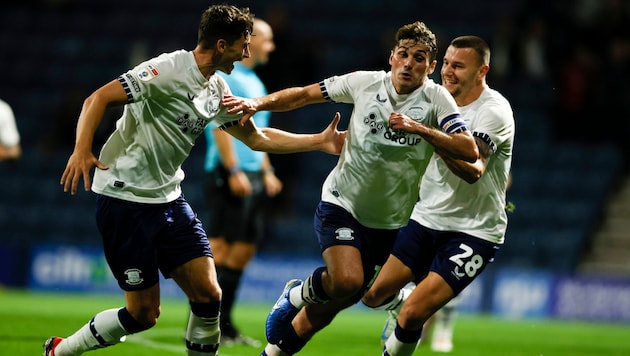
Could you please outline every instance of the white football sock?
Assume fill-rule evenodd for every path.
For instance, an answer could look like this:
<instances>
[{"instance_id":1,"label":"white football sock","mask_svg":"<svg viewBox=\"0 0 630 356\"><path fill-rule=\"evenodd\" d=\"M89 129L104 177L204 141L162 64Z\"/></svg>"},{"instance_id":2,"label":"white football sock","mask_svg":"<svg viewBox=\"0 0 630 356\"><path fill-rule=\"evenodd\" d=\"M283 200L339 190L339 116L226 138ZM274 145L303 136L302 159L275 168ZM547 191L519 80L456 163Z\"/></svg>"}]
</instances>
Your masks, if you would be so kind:
<instances>
[{"instance_id":1,"label":"white football sock","mask_svg":"<svg viewBox=\"0 0 630 356\"><path fill-rule=\"evenodd\" d=\"M217 355L218 353L219 342L220 338L219 317L204 318L197 316L191 312L190 313L189 321L186 335L187 351L187 355L192 356L198 356Z\"/></svg>"},{"instance_id":2,"label":"white football sock","mask_svg":"<svg viewBox=\"0 0 630 356\"><path fill-rule=\"evenodd\" d=\"M278 346L271 344L268 343L265 348L264 351L266 355L267 356L286 356L287 354L281 350Z\"/></svg>"},{"instance_id":3,"label":"white football sock","mask_svg":"<svg viewBox=\"0 0 630 356\"><path fill-rule=\"evenodd\" d=\"M55 349L55 356L75 355L79 355L84 352L100 348L108 347L123 341L123 337L129 334L122 326L118 318L118 313L119 309L109 309L96 314L93 319L72 335L60 342Z\"/></svg>"},{"instance_id":4,"label":"white football sock","mask_svg":"<svg viewBox=\"0 0 630 356\"><path fill-rule=\"evenodd\" d=\"M289 300L292 305L299 309L301 309L306 303L303 298L302 293L302 291L303 285L300 286L292 288L289 292Z\"/></svg>"},{"instance_id":5,"label":"white football sock","mask_svg":"<svg viewBox=\"0 0 630 356\"><path fill-rule=\"evenodd\" d=\"M396 337L396 333L392 331L392 333L386 342L383 352L382 356L411 356L415 350L417 346L417 342L411 343L403 343Z\"/></svg>"}]
</instances>

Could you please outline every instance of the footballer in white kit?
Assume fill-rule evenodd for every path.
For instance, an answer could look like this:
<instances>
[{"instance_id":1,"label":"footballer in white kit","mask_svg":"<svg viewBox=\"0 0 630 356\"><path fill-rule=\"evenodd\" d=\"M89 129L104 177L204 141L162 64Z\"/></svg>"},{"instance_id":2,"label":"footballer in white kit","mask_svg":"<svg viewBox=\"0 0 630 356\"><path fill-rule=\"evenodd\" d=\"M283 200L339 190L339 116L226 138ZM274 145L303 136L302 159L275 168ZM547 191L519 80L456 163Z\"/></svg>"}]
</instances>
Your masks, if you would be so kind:
<instances>
[{"instance_id":1,"label":"footballer in white kit","mask_svg":"<svg viewBox=\"0 0 630 356\"><path fill-rule=\"evenodd\" d=\"M432 158L421 183L418 201L414 208L409 224L401 229L389 258L372 287L363 297L363 302L370 307L391 311L381 338L384 343L383 355L411 355L415 349L429 318L438 310L448 304L447 310L453 311L453 300L494 261L494 256L503 243L507 225L506 194L509 182L515 127L512 109L505 98L486 84L485 77L489 69L490 49L484 40L476 36L461 36L453 40L447 49L441 71L443 85L454 97L462 113L462 117L476 141L481 156L474 162L464 162L438 152ZM445 331L431 343L435 350L449 352L452 348L452 313L450 318L444 318L436 331ZM415 289L405 287L398 293L399 288L409 281L416 283Z\"/></svg>"},{"instance_id":2,"label":"footballer in white kit","mask_svg":"<svg viewBox=\"0 0 630 356\"><path fill-rule=\"evenodd\" d=\"M181 194L180 182L185 178L181 165L188 156L197 138L209 123L218 126L241 119L236 115L227 113L225 107L219 105L222 97L231 92L223 78L214 74L208 81L196 67L195 59L190 51L180 50L161 55L147 62L142 63L120 76L119 80L125 89L128 99L122 117L116 122L116 130L103 146L99 160L108 166L108 170L96 169L92 191L112 197L140 203L165 203L177 199ZM169 101L149 100L160 96L170 97Z\"/></svg>"},{"instance_id":3,"label":"footballer in white kit","mask_svg":"<svg viewBox=\"0 0 630 356\"><path fill-rule=\"evenodd\" d=\"M418 196L419 184L432 154L437 149L453 158L473 162L478 158L478 149L460 114L455 101L448 92L428 78L436 66L437 39L424 23L417 21L398 28L389 58L390 71L360 71L333 77L302 87L289 88L255 99L229 98L223 101L233 112L244 111L244 118L260 110L285 111L316 103L333 102L353 104L353 111L349 121L346 140L337 163L324 182L320 201L315 212L314 225L325 266L317 268L303 281L298 279L290 280L267 318L265 327L268 344L260 355L293 354L299 352L314 334L329 324L338 312L359 301L388 257L399 229L407 223ZM414 134L402 129L414 127Z\"/></svg>"},{"instance_id":4,"label":"footballer in white kit","mask_svg":"<svg viewBox=\"0 0 630 356\"><path fill-rule=\"evenodd\" d=\"M511 168L511 161L515 127L512 110L507 100L495 90L485 86L481 96L471 104L459 108L464 120L474 136L483 141L495 152L491 155L492 164L488 164L485 173L473 184L468 183L451 172L445 164L439 164L440 157L436 154L429 163L420 190L420 200L414 208L411 219L429 228L446 231L458 231L497 244L503 244L507 226L506 197L504 193L506 191Z\"/></svg>"},{"instance_id":5,"label":"footballer in white kit","mask_svg":"<svg viewBox=\"0 0 630 356\"><path fill-rule=\"evenodd\" d=\"M195 212L183 196L180 184L184 178L181 165L208 124L216 125L247 144L251 149L277 153L288 153L318 150L339 155L346 133L336 130L339 114L324 131L316 134L295 134L267 127L258 129L251 119L239 125L240 113L230 114L221 103L222 98L231 94L224 79L216 74L217 69L229 74L234 67L234 63L250 56L250 45L254 20L248 9L224 4L210 6L202 12L197 34L197 45L192 51L180 50L160 55L144 62L94 91L84 102L77 124L75 146L62 175L60 182L66 192L75 194L82 178L84 190L92 189L96 194L96 222L100 233L107 262L125 296L125 307L103 310L68 337L49 337L43 346L45 356L75 355L120 343L125 336L147 330L155 325L160 313L160 272L166 278L172 278L189 299L189 316L185 336L185 350L188 355L217 355L220 336L219 324L221 296L211 249L205 231ZM95 132L107 107L124 105L124 111L114 131L102 147L99 160L94 156L92 144ZM96 168L93 182L89 181L92 168Z\"/></svg>"},{"instance_id":6,"label":"footballer in white kit","mask_svg":"<svg viewBox=\"0 0 630 356\"><path fill-rule=\"evenodd\" d=\"M428 78L421 87L408 94L397 94L392 84L391 72L358 72L325 79L320 85L325 98L334 102L353 103L354 107L349 123L347 139L337 164L325 181L322 192L322 200L345 208L364 226L380 229L395 229L405 225L418 196L417 191L422 176L434 151L434 147L418 135L389 129L388 118L393 111L405 114L417 121L449 133L466 130L455 101L445 89Z\"/></svg>"}]
</instances>

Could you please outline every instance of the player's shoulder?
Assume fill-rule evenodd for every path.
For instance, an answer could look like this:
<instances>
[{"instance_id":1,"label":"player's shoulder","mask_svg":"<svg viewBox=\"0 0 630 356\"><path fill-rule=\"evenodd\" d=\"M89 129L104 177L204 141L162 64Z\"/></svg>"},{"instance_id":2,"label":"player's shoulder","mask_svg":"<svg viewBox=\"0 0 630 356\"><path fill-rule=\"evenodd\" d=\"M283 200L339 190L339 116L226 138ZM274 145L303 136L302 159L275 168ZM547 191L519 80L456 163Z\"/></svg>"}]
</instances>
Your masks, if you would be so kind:
<instances>
[{"instance_id":1,"label":"player's shoulder","mask_svg":"<svg viewBox=\"0 0 630 356\"><path fill-rule=\"evenodd\" d=\"M334 82L337 78L341 78L353 83L363 83L368 84L382 81L387 75L387 73L383 71L374 71L358 70L341 75L335 76L329 79Z\"/></svg>"},{"instance_id":2,"label":"player's shoulder","mask_svg":"<svg viewBox=\"0 0 630 356\"><path fill-rule=\"evenodd\" d=\"M486 86L483 91L480 97L480 101L484 103L484 105L498 107L498 108L507 109L511 111L511 106L507 98L506 98L498 91L487 86Z\"/></svg>"},{"instance_id":3,"label":"player's shoulder","mask_svg":"<svg viewBox=\"0 0 630 356\"><path fill-rule=\"evenodd\" d=\"M176 65L184 63L189 63L192 57L194 61L194 58L191 52L184 50L174 50L176 51L162 53L146 61L153 64L162 65Z\"/></svg>"},{"instance_id":4,"label":"player's shoulder","mask_svg":"<svg viewBox=\"0 0 630 356\"><path fill-rule=\"evenodd\" d=\"M457 107L455 100L448 90L441 85L434 82L431 78L427 78L421 87L418 89L422 95L417 96L422 97L436 107L442 107L449 106L453 108Z\"/></svg>"},{"instance_id":5,"label":"player's shoulder","mask_svg":"<svg viewBox=\"0 0 630 356\"><path fill-rule=\"evenodd\" d=\"M509 102L502 94L497 91L486 86L476 103L476 107L478 108L480 114L485 117L491 117L495 120L504 122L507 125L512 125L514 121L513 111Z\"/></svg>"},{"instance_id":6,"label":"player's shoulder","mask_svg":"<svg viewBox=\"0 0 630 356\"><path fill-rule=\"evenodd\" d=\"M431 78L427 78L423 84L419 89L428 97L432 98L439 97L452 97L448 90L441 85L437 83Z\"/></svg>"},{"instance_id":7,"label":"player's shoulder","mask_svg":"<svg viewBox=\"0 0 630 356\"><path fill-rule=\"evenodd\" d=\"M134 70L140 80L146 82L155 79L176 79L180 77L183 77L180 72L187 71L194 62L194 58L191 52L183 50L172 51L174 52L163 53L138 64Z\"/></svg>"}]
</instances>

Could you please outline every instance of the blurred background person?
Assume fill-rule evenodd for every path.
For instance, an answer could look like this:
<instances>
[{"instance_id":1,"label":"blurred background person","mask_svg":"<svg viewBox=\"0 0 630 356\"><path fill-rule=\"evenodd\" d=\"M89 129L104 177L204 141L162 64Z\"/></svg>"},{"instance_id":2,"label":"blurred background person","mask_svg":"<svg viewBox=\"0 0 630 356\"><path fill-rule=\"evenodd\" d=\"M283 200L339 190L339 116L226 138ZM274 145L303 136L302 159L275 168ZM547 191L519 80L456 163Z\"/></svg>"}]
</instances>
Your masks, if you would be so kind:
<instances>
[{"instance_id":1,"label":"blurred background person","mask_svg":"<svg viewBox=\"0 0 630 356\"><path fill-rule=\"evenodd\" d=\"M0 161L11 160L18 160L21 156L20 136L17 127L13 111L9 104L2 100L0 100Z\"/></svg>"},{"instance_id":2,"label":"blurred background person","mask_svg":"<svg viewBox=\"0 0 630 356\"><path fill-rule=\"evenodd\" d=\"M282 191L282 183L275 175L267 153L253 150L220 129L206 127L207 148L205 164L206 178L205 187L205 198L210 211L208 223L209 238L223 295L221 311L222 344L226 346L233 344L243 344L260 347L260 342L241 334L234 324L232 314L237 292L244 270L253 257L264 232L265 206L268 197L274 197ZM235 63L234 69L230 75L220 74L228 83L234 95L251 98L267 95L267 89L254 70L257 66L267 64L270 54L275 48L272 29L268 23L255 18L250 47L251 56ZM254 114L253 119L257 127L268 127L270 112L264 111Z\"/></svg>"}]
</instances>

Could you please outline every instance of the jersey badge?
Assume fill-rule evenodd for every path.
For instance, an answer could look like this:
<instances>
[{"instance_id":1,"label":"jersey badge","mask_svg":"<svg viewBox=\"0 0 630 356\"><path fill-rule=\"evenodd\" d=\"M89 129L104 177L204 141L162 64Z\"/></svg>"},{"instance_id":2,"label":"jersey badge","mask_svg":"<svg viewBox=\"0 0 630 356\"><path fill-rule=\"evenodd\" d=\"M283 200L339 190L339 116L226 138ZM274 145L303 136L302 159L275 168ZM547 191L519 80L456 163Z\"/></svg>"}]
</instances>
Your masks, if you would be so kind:
<instances>
[{"instance_id":1,"label":"jersey badge","mask_svg":"<svg viewBox=\"0 0 630 356\"><path fill-rule=\"evenodd\" d=\"M138 269L132 268L133 269L128 269L123 273L128 277L125 281L125 283L132 286L137 285L138 285L143 282L143 279L141 275L142 271Z\"/></svg>"},{"instance_id":2,"label":"jersey badge","mask_svg":"<svg viewBox=\"0 0 630 356\"><path fill-rule=\"evenodd\" d=\"M412 107L408 110L406 114L415 121L419 122L423 122L424 120L424 113L425 109L426 108L422 107L417 106L419 107Z\"/></svg>"},{"instance_id":3,"label":"jersey badge","mask_svg":"<svg viewBox=\"0 0 630 356\"><path fill-rule=\"evenodd\" d=\"M335 237L337 240L344 241L349 241L354 240L354 236L353 235L354 231L352 229L348 228L338 228L335 233Z\"/></svg>"},{"instance_id":4,"label":"jersey badge","mask_svg":"<svg viewBox=\"0 0 630 356\"><path fill-rule=\"evenodd\" d=\"M160 74L159 73L156 67L152 65L147 65L146 67L141 69L137 74L141 81L148 81L158 76Z\"/></svg>"}]
</instances>

